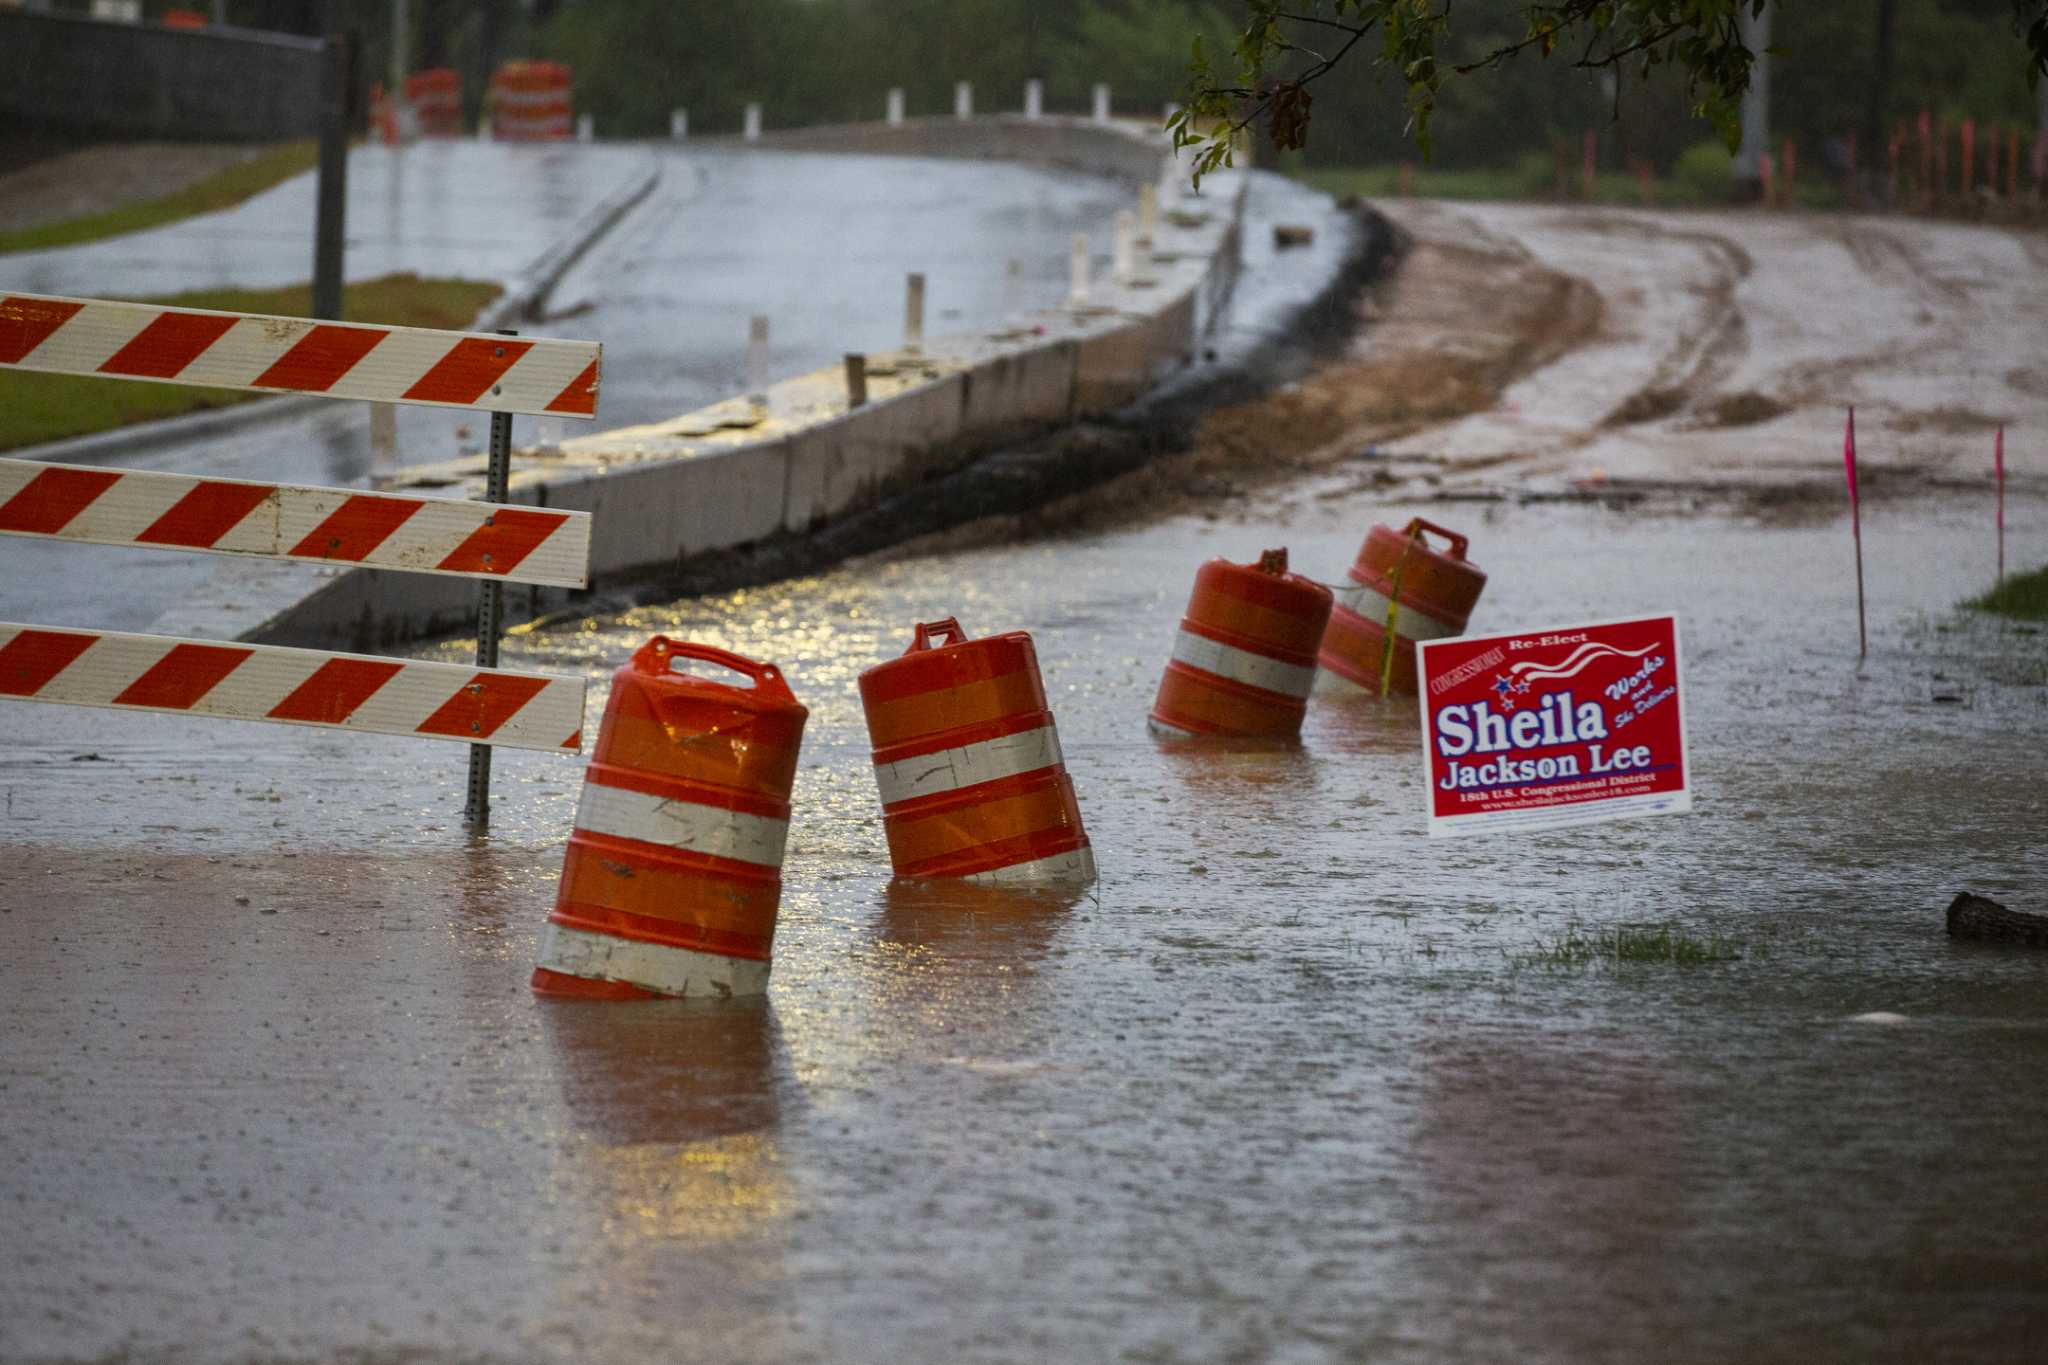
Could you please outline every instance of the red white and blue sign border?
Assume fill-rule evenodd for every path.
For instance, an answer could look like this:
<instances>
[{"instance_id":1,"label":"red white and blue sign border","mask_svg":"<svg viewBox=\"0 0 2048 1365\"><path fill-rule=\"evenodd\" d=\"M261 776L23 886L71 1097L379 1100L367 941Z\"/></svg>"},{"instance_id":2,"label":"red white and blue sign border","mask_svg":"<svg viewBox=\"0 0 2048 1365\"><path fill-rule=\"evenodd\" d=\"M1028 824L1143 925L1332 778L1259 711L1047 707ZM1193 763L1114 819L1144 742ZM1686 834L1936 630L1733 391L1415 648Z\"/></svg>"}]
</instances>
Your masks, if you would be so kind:
<instances>
[{"instance_id":1,"label":"red white and blue sign border","mask_svg":"<svg viewBox=\"0 0 2048 1365\"><path fill-rule=\"evenodd\" d=\"M1423 743L1422 762L1429 835L1434 836L1529 832L1634 817L1685 813L1691 811L1691 766L1684 706L1682 643L1676 614L1665 612L1481 636L1460 636L1418 643L1419 712ZM1646 793L1617 796L1583 795L1564 790L1554 799L1463 814L1442 815L1438 809L1437 721L1441 708L1457 704L1454 699L1434 704L1430 685L1450 671L1462 671L1491 654L1484 646L1497 645L1504 659L1514 641L1530 649L1544 648L1540 641L1616 628L1651 625L1665 622L1671 657L1671 722L1675 732L1664 747L1676 752L1677 785ZM1449 667L1431 661L1432 650L1439 659L1455 654L1465 661ZM1566 777L1557 777L1557 785L1567 786Z\"/></svg>"}]
</instances>

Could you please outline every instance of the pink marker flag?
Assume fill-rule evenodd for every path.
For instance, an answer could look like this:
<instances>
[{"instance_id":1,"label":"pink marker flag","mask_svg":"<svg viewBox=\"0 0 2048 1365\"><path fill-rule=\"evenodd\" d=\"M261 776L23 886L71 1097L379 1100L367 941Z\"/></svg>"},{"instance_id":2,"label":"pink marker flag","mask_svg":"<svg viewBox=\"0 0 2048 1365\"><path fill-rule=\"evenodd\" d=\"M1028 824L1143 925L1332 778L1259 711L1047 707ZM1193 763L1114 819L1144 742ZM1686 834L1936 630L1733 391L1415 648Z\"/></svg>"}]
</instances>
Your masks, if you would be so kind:
<instances>
[{"instance_id":1,"label":"pink marker flag","mask_svg":"<svg viewBox=\"0 0 2048 1365\"><path fill-rule=\"evenodd\" d=\"M1848 493L1853 512L1857 511L1858 495L1856 446L1855 441L1854 412L1852 405L1848 410L1843 451ZM1860 538L1860 520L1856 531Z\"/></svg>"},{"instance_id":2,"label":"pink marker flag","mask_svg":"<svg viewBox=\"0 0 2048 1365\"><path fill-rule=\"evenodd\" d=\"M1860 507L1858 498L1853 404L1848 410L1843 452L1849 497L1851 505L1858 593L1860 659L1867 657L1867 621L1860 533Z\"/></svg>"},{"instance_id":3,"label":"pink marker flag","mask_svg":"<svg viewBox=\"0 0 2048 1365\"><path fill-rule=\"evenodd\" d=\"M2002 423L1996 430L1994 457L1996 489L1997 567L1998 580L2002 584L2004 559L2004 494L2005 474L2003 428Z\"/></svg>"}]
</instances>

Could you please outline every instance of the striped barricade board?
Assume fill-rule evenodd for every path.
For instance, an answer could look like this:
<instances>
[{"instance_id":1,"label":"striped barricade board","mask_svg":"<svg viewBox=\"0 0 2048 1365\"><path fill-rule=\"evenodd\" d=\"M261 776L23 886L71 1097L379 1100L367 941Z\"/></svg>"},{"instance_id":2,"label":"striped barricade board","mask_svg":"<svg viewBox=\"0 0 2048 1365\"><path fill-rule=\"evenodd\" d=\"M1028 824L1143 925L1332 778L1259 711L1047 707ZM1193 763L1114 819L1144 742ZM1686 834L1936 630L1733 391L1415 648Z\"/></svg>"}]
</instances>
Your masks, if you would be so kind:
<instances>
[{"instance_id":1,"label":"striped barricade board","mask_svg":"<svg viewBox=\"0 0 2048 1365\"><path fill-rule=\"evenodd\" d=\"M30 294L0 294L0 366L59 373L97 375L247 390L313 394L336 398L468 408L500 412L594 418L601 378L601 345L594 342L518 338L501 335L342 323Z\"/></svg>"},{"instance_id":2,"label":"striped barricade board","mask_svg":"<svg viewBox=\"0 0 2048 1365\"><path fill-rule=\"evenodd\" d=\"M580 752L586 684L578 678L312 650L0 623L0 698L286 723L551 751Z\"/></svg>"},{"instance_id":3,"label":"striped barricade board","mask_svg":"<svg viewBox=\"0 0 2048 1365\"><path fill-rule=\"evenodd\" d=\"M585 513L435 498L0 459L0 533L86 542L281 558L579 588L587 584L591 518Z\"/></svg>"}]
</instances>

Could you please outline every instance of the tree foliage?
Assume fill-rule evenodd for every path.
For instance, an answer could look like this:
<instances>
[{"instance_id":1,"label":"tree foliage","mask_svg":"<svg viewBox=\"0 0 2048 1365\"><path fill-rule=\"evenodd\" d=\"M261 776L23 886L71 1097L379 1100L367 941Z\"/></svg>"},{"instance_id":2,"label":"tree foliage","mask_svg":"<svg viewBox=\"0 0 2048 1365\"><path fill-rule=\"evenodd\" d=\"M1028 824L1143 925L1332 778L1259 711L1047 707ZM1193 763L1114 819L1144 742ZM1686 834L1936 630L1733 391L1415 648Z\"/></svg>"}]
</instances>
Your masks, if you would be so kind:
<instances>
[{"instance_id":1,"label":"tree foliage","mask_svg":"<svg viewBox=\"0 0 2048 1365\"><path fill-rule=\"evenodd\" d=\"M1662 70L1677 73L1689 113L1708 121L1731 147L1739 137L1738 111L1755 56L1744 42L1740 17L1762 11L1764 0L1536 0L1518 5L1517 24L1488 47L1456 57L1452 0L1240 0L1239 24L1227 55L1194 38L1183 110L1171 123L1177 146L1197 147L1194 178L1232 161L1237 135L1263 118L1272 144L1282 152L1306 146L1315 97L1310 87L1346 63L1385 75L1402 90L1405 132L1429 153L1432 121L1447 88L1456 78L1501 68L1524 56L1615 75L1611 98L1618 102L1624 73L1650 80ZM2048 0L2001 0L2025 46L2023 69L2030 87L2048 70Z\"/></svg>"}]
</instances>

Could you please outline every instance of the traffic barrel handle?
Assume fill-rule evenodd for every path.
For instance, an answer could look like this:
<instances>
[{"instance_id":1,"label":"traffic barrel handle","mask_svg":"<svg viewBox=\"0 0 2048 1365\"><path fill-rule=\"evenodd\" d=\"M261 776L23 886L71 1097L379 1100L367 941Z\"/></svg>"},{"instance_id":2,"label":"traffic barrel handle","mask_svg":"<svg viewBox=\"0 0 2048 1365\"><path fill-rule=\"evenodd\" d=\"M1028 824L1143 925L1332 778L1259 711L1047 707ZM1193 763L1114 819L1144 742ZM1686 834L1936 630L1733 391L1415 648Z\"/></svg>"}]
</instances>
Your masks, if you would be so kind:
<instances>
[{"instance_id":1,"label":"traffic barrel handle","mask_svg":"<svg viewBox=\"0 0 2048 1365\"><path fill-rule=\"evenodd\" d=\"M935 638L942 644L958 644L968 642L969 636L954 617L948 617L934 622L920 622L915 626L913 643L907 653L916 653L934 648Z\"/></svg>"},{"instance_id":2,"label":"traffic barrel handle","mask_svg":"<svg viewBox=\"0 0 2048 1365\"><path fill-rule=\"evenodd\" d=\"M1448 541L1450 558L1460 561L1466 560L1469 541L1466 536L1428 521L1420 517L1410 519L1402 535L1413 538L1424 532L1434 533Z\"/></svg>"},{"instance_id":3,"label":"traffic barrel handle","mask_svg":"<svg viewBox=\"0 0 2048 1365\"><path fill-rule=\"evenodd\" d=\"M712 646L690 642L678 642L658 634L634 653L631 662L636 672L653 675L672 673L673 660L680 659L712 663L748 677L763 695L794 700L794 696L776 666L751 660L736 653Z\"/></svg>"}]
</instances>

